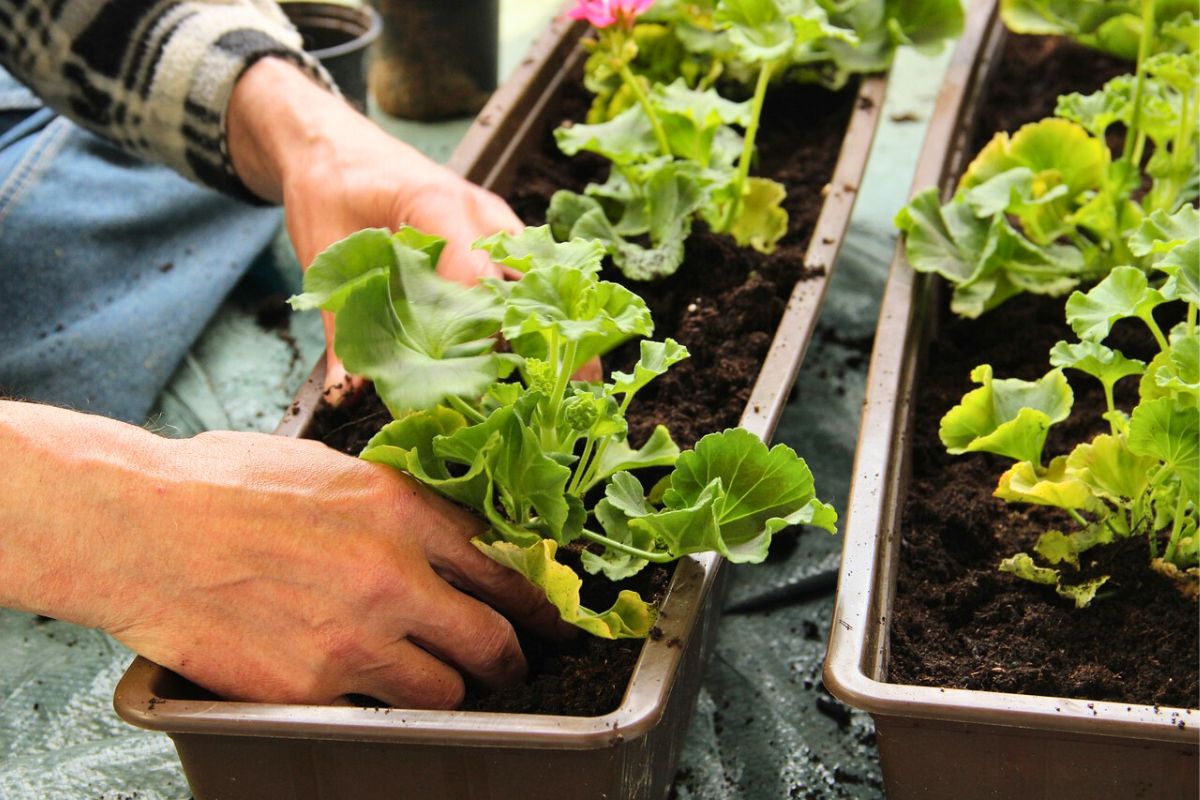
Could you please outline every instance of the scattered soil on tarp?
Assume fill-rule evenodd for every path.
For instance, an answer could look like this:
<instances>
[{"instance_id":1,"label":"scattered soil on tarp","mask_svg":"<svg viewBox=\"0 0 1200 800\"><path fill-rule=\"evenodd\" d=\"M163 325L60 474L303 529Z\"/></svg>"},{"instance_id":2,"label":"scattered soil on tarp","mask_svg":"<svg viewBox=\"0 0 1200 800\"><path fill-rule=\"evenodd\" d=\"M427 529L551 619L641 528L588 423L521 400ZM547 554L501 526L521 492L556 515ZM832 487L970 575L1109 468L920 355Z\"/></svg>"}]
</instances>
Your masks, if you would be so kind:
<instances>
[{"instance_id":1,"label":"scattered soil on tarp","mask_svg":"<svg viewBox=\"0 0 1200 800\"><path fill-rule=\"evenodd\" d=\"M1145 539L1133 539L1092 551L1083 559L1085 574L1109 574L1110 579L1090 608L1079 610L1048 587L1037 586L997 570L1001 559L1032 548L1039 535L1049 529L1072 530L1072 521L1058 510L1005 503L991 495L1009 461L985 454L948 456L938 436L939 419L972 388L968 373L977 364L991 363L997 376L1035 380L1049 369L1047 354L1058 339L1076 340L1065 322L1064 299L1022 297L1010 301L976 321L955 319L943 305L943 325L932 345L917 387L911 482L903 513L900 569L891 623L890 680L901 683L1195 708L1200 690L1196 655L1200 650L1200 611L1168 581L1149 569ZM987 124L1010 130L1053 111L1054 94L1071 90L1091 91L1126 67L1113 59L1070 44L1031 37L1010 37L988 109L979 117ZM1100 416L1106 405L1098 382L1080 373L1067 371L1076 398L1071 418L1053 427L1046 445L1046 460L1108 428ZM1150 360L1154 342L1137 323L1122 322L1109 341L1128 356ZM1128 411L1136 402L1137 380L1128 378L1117 386L1117 404Z\"/></svg>"},{"instance_id":2,"label":"scattered soil on tarp","mask_svg":"<svg viewBox=\"0 0 1200 800\"><path fill-rule=\"evenodd\" d=\"M783 86L768 94L758 141L761 159L752 173L781 181L787 188L788 232L772 255L737 246L729 237L713 234L698 220L686 245L684 263L675 275L655 283L629 282L617 270L607 269L603 278L625 283L646 300L656 323L655 339L673 338L690 348L691 357L639 393L630 410L630 440L640 445L658 423L667 424L680 447L690 446L703 435L737 425L796 281L826 272L827 264L804 265L807 246L824 200L822 191L832 175L858 88L853 84L836 94L813 86ZM608 163L595 156L563 158L549 133L542 147L519 169L507 199L529 225L543 224L550 198L559 188L580 191L590 182L601 182L607 177ZM566 122L584 120L588 98L581 86L565 93L561 115ZM632 341L606 357L606 368L628 370L637 360L640 345Z\"/></svg>"},{"instance_id":3,"label":"scattered soil on tarp","mask_svg":"<svg viewBox=\"0 0 1200 800\"><path fill-rule=\"evenodd\" d=\"M688 346L692 356L639 394L629 413L631 442L641 444L657 424L666 424L681 447L688 447L705 434L737 425L795 282L823 272L827 265L804 266L805 251L824 199L821 191L832 175L856 94L856 86L834 94L814 87L793 86L775 90L768 96L760 139L761 163L753 173L783 181L788 187L789 232L770 256L736 247L731 239L709 233L700 222L687 243L685 264L676 276L655 284L629 284L647 301L656 322L655 339L671 337ZM610 712L619 705L642 646L642 641L606 641L583 635L565 644L521 638L531 672L523 685L496 693L471 688L464 709L595 716ZM558 153L549 134L543 147L519 171L509 201L528 224L542 224L551 195L560 188L580 189L591 180L603 180L606 167L599 158L585 156L570 161ZM369 385L363 393L337 408L319 407L308 436L354 456L391 417ZM616 585L579 571L584 581L584 606L607 609L623 584ZM652 565L632 579L644 598L659 598L673 570ZM605 358L606 370L633 368L639 350L632 342ZM566 93L564 117L582 121L587 101L582 87ZM618 272L609 269L604 278L628 283Z\"/></svg>"}]
</instances>

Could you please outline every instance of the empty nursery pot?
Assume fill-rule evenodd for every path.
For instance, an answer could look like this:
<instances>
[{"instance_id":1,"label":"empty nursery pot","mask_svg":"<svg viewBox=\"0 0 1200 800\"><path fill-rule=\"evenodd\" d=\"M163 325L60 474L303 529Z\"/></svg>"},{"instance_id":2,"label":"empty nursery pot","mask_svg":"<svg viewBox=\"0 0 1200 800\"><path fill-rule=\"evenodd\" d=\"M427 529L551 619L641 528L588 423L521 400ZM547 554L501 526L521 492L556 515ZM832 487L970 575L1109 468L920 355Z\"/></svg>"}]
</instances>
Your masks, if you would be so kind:
<instances>
[{"instance_id":1,"label":"empty nursery pot","mask_svg":"<svg viewBox=\"0 0 1200 800\"><path fill-rule=\"evenodd\" d=\"M354 7L335 3L306 2L298 1L281 3L281 7L303 38L304 49L324 66L346 99L361 111L365 111L367 102L367 62L370 45L378 39L382 27L379 14L369 6Z\"/></svg>"}]
</instances>

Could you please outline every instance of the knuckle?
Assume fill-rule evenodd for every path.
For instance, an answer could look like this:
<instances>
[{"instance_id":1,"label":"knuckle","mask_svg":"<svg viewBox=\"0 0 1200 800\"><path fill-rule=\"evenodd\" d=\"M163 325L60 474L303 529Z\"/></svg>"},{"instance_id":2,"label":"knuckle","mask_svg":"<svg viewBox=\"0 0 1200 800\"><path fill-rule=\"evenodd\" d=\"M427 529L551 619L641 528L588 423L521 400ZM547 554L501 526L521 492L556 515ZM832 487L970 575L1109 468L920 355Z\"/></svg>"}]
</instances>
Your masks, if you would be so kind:
<instances>
[{"instance_id":1,"label":"knuckle","mask_svg":"<svg viewBox=\"0 0 1200 800\"><path fill-rule=\"evenodd\" d=\"M353 626L335 625L329 627L323 634L322 650L324 655L326 673L354 671L371 659L367 633Z\"/></svg>"},{"instance_id":2,"label":"knuckle","mask_svg":"<svg viewBox=\"0 0 1200 800\"><path fill-rule=\"evenodd\" d=\"M501 615L488 609L486 623L480 629L472 646L480 664L486 667L493 667L505 665L519 657L520 649L513 629Z\"/></svg>"},{"instance_id":3,"label":"knuckle","mask_svg":"<svg viewBox=\"0 0 1200 800\"><path fill-rule=\"evenodd\" d=\"M428 691L428 704L430 708L450 710L459 707L464 700L466 691L465 684L461 676L456 673L452 673L444 680L439 682Z\"/></svg>"},{"instance_id":4,"label":"knuckle","mask_svg":"<svg viewBox=\"0 0 1200 800\"><path fill-rule=\"evenodd\" d=\"M319 669L307 672L296 672L283 678L271 693L275 702L286 704L314 704L331 702L337 694L329 689L329 681Z\"/></svg>"}]
</instances>

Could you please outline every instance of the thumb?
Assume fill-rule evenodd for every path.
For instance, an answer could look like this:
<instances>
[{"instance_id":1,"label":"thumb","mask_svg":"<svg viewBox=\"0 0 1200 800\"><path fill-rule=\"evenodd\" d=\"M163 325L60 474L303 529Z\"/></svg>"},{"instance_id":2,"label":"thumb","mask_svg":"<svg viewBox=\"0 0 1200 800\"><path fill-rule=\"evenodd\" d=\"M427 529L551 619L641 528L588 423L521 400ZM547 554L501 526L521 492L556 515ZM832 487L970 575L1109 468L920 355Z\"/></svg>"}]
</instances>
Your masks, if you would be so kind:
<instances>
[{"instance_id":1,"label":"thumb","mask_svg":"<svg viewBox=\"0 0 1200 800\"><path fill-rule=\"evenodd\" d=\"M328 312L322 312L323 321L326 335L326 365L323 397L328 404L336 407L348 397L356 393L363 385L363 379L349 374L334 349L334 315Z\"/></svg>"}]
</instances>

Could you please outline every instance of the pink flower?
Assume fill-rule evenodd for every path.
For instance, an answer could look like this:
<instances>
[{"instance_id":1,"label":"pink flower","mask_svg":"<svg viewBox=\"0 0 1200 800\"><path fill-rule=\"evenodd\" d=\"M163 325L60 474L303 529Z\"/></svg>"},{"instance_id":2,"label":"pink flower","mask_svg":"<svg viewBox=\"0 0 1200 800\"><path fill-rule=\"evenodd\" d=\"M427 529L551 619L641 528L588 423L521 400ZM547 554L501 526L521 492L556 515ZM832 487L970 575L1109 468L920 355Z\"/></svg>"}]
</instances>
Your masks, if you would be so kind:
<instances>
[{"instance_id":1,"label":"pink flower","mask_svg":"<svg viewBox=\"0 0 1200 800\"><path fill-rule=\"evenodd\" d=\"M624 28L631 28L636 18L642 14L653 4L654 0L578 0L577 5L568 11L568 17L575 19L585 19L594 27L598 29L607 28L618 22Z\"/></svg>"}]
</instances>

